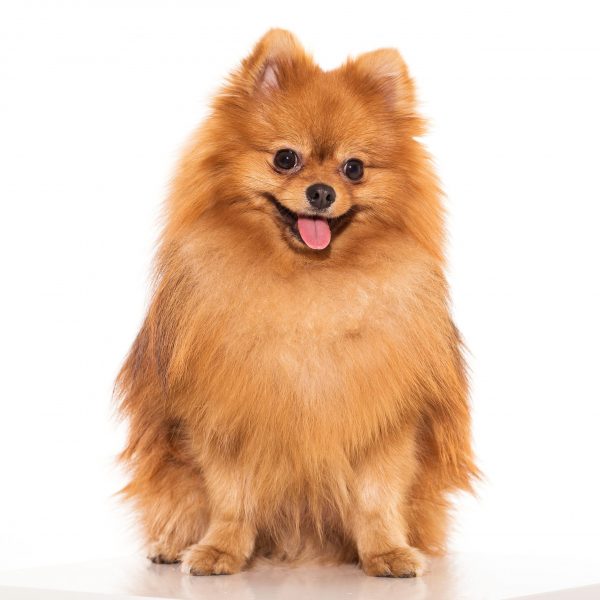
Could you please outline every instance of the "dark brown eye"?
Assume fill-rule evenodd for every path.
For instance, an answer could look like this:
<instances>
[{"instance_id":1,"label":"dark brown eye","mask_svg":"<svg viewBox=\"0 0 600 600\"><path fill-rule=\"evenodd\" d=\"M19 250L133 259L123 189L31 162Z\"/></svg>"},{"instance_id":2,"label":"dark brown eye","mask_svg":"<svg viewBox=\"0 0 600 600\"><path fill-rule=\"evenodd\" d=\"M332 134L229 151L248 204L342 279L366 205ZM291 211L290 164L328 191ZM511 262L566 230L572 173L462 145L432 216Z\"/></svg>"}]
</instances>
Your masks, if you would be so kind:
<instances>
[{"instance_id":1,"label":"dark brown eye","mask_svg":"<svg viewBox=\"0 0 600 600\"><path fill-rule=\"evenodd\" d=\"M276 152L274 159L274 163L277 168L283 170L290 170L296 167L299 161L298 156L293 150L289 149L283 149Z\"/></svg>"},{"instance_id":2,"label":"dark brown eye","mask_svg":"<svg viewBox=\"0 0 600 600\"><path fill-rule=\"evenodd\" d=\"M345 176L352 181L358 181L363 177L364 169L363 163L358 159L352 158L345 162L342 169Z\"/></svg>"}]
</instances>

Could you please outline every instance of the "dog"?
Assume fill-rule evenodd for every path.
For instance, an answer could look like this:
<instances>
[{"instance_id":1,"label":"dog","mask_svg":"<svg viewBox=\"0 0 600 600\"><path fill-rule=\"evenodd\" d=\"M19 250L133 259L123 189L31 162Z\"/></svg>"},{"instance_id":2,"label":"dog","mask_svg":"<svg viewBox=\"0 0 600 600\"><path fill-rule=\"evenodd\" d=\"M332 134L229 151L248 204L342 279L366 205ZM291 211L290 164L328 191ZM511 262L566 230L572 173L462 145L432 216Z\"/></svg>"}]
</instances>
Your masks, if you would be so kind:
<instances>
[{"instance_id":1,"label":"dog","mask_svg":"<svg viewBox=\"0 0 600 600\"><path fill-rule=\"evenodd\" d=\"M131 476L122 493L138 513L152 562L179 563L191 575L233 574L261 560L355 562L370 576L414 577L424 573L427 556L445 551L451 492L470 490L478 475L472 452L468 390L461 339L451 317L444 268L444 222L440 188L427 153L419 141L426 124L417 111L414 84L398 51L383 49L363 54L332 71L322 71L289 31L269 30L215 97L210 115L186 148L173 181L156 261L155 285L147 316L116 381L119 412L129 423L129 435L121 458Z\"/></svg>"}]
</instances>

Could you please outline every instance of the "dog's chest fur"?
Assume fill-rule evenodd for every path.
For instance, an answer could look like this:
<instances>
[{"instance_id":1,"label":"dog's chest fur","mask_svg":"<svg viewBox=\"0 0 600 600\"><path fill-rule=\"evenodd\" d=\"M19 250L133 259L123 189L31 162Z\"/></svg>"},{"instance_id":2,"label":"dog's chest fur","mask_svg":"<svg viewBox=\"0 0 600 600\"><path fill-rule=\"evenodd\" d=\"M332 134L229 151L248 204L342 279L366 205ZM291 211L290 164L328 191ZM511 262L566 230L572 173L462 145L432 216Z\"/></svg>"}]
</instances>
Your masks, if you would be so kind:
<instances>
[{"instance_id":1,"label":"dog's chest fur","mask_svg":"<svg viewBox=\"0 0 600 600\"><path fill-rule=\"evenodd\" d=\"M363 443L355 438L358 431L364 439L384 429L396 406L402 404L406 377L404 361L408 349L418 337L419 322L425 323L423 299L431 279L423 264L413 260L395 263L389 260L370 269L334 270L306 268L287 276L249 267L220 261L213 256L209 264L203 266L196 279L195 326L198 331L198 376L204 415L218 435L254 427L268 427L270 436L283 435L286 439L337 435L343 448L352 448ZM225 287L236 292L227 296ZM236 286L231 285L231 277L236 278Z\"/></svg>"}]
</instances>

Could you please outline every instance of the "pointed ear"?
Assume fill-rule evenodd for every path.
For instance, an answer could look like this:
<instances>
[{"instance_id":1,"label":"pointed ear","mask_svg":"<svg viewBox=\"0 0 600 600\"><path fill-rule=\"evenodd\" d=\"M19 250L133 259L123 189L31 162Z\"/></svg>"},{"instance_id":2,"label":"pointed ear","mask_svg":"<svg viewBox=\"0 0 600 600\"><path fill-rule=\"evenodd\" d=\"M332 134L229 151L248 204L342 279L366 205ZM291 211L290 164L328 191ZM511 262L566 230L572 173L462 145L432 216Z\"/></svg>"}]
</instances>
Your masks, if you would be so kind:
<instances>
[{"instance_id":1,"label":"pointed ear","mask_svg":"<svg viewBox=\"0 0 600 600\"><path fill-rule=\"evenodd\" d=\"M390 48L386 48L363 54L356 58L352 66L362 76L369 80L374 90L383 96L391 108L409 114L415 111L415 97L414 86L405 63L398 51Z\"/></svg>"},{"instance_id":2,"label":"pointed ear","mask_svg":"<svg viewBox=\"0 0 600 600\"><path fill-rule=\"evenodd\" d=\"M286 73L294 64L307 62L308 58L304 50L294 35L284 29L270 29L259 41L254 48L252 53L243 61L239 75L248 92L252 93L256 91L267 94L282 87L286 77Z\"/></svg>"}]
</instances>

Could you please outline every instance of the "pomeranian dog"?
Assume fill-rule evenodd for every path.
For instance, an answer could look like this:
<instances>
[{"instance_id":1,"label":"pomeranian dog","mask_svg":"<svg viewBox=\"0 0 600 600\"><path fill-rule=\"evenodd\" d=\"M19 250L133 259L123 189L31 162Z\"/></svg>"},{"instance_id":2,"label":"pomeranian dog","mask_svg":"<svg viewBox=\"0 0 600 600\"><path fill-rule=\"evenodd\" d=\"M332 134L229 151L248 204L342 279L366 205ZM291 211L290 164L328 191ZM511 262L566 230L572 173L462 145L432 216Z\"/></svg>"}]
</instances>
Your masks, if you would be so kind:
<instances>
[{"instance_id":1,"label":"pomeranian dog","mask_svg":"<svg viewBox=\"0 0 600 600\"><path fill-rule=\"evenodd\" d=\"M173 183L157 258L155 287L147 316L119 375L116 388L120 412L129 422L129 438L121 456L132 477L122 492L139 515L152 562L181 564L182 571L195 575L231 574L248 567L257 559L357 562L368 575L410 577L424 573L425 555L444 552L451 492L470 489L477 472L471 449L467 383L459 335L450 315L444 269L442 196L427 153L419 142L425 123L416 110L414 87L402 57L392 48L366 53L329 72L319 68L291 33L272 29L262 38L213 101L212 112L186 149Z\"/></svg>"}]
</instances>

